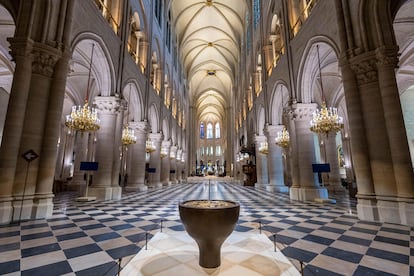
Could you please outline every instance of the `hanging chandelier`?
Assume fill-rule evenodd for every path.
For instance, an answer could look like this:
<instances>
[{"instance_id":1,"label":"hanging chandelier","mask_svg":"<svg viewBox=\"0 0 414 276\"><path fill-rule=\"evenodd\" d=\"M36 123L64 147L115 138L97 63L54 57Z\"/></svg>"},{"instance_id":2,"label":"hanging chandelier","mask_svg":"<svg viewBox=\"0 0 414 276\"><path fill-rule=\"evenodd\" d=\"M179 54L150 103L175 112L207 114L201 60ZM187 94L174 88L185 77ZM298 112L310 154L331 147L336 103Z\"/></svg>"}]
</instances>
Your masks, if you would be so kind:
<instances>
[{"instance_id":1,"label":"hanging chandelier","mask_svg":"<svg viewBox=\"0 0 414 276\"><path fill-rule=\"evenodd\" d=\"M137 138L134 133L134 130L129 127L126 125L123 130L122 133L122 144L124 145L128 145L135 144L137 139Z\"/></svg>"},{"instance_id":2,"label":"hanging chandelier","mask_svg":"<svg viewBox=\"0 0 414 276\"><path fill-rule=\"evenodd\" d=\"M95 108L90 107L88 102L90 82L91 78L91 73L92 65L94 50L94 44L92 44L92 49L91 58L89 66L88 80L87 85L85 101L83 106L79 105L80 106L73 106L70 114L66 116L66 120L65 125L70 129L83 132L95 131L100 128L100 122L97 111Z\"/></svg>"},{"instance_id":3,"label":"hanging chandelier","mask_svg":"<svg viewBox=\"0 0 414 276\"><path fill-rule=\"evenodd\" d=\"M135 144L137 139L137 138L134 133L134 130L132 129L128 126L129 114L129 107L131 91L131 83L130 85L130 89L128 97L127 116L126 114L127 121L125 126L122 132L122 138L121 136L122 144L124 145L128 145Z\"/></svg>"},{"instance_id":4,"label":"hanging chandelier","mask_svg":"<svg viewBox=\"0 0 414 276\"><path fill-rule=\"evenodd\" d=\"M166 157L168 154L167 148L165 147L161 147L160 156L162 158Z\"/></svg>"},{"instance_id":5,"label":"hanging chandelier","mask_svg":"<svg viewBox=\"0 0 414 276\"><path fill-rule=\"evenodd\" d=\"M259 148L259 152L266 155L268 154L268 144L265 140L265 142L261 142Z\"/></svg>"},{"instance_id":6,"label":"hanging chandelier","mask_svg":"<svg viewBox=\"0 0 414 276\"><path fill-rule=\"evenodd\" d=\"M289 134L285 126L282 131L277 132L277 137L276 135L275 141L276 145L280 146L281 147L285 148L289 146L290 138Z\"/></svg>"},{"instance_id":7,"label":"hanging chandelier","mask_svg":"<svg viewBox=\"0 0 414 276\"><path fill-rule=\"evenodd\" d=\"M327 135L331 132L335 133L339 131L343 128L343 118L338 115L337 108L333 107L327 107L324 95L322 79L321 70L321 66L319 52L319 45L317 45L317 52L319 73L320 87L321 85L322 103L321 108L313 112L312 119L310 122L311 125L310 130L318 134L322 134L323 133Z\"/></svg>"},{"instance_id":8,"label":"hanging chandelier","mask_svg":"<svg viewBox=\"0 0 414 276\"><path fill-rule=\"evenodd\" d=\"M152 140L148 138L146 141L146 151L147 153L151 153L155 151L156 149L156 148L153 141L150 141Z\"/></svg>"}]
</instances>

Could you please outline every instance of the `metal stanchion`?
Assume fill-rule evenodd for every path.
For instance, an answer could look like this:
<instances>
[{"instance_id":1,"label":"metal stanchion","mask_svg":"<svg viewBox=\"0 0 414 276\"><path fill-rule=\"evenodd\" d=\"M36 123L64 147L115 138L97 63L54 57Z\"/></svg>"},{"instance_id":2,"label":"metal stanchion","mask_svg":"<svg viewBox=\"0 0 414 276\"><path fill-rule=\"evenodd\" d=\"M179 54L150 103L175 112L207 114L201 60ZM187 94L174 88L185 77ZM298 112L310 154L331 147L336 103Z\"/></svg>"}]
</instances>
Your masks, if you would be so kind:
<instances>
[{"instance_id":1,"label":"metal stanchion","mask_svg":"<svg viewBox=\"0 0 414 276\"><path fill-rule=\"evenodd\" d=\"M148 232L146 232L145 235L145 250L147 250L148 238Z\"/></svg>"},{"instance_id":2,"label":"metal stanchion","mask_svg":"<svg viewBox=\"0 0 414 276\"><path fill-rule=\"evenodd\" d=\"M121 271L121 266L122 258L123 257L119 258L118 263L118 276L119 276Z\"/></svg>"}]
</instances>

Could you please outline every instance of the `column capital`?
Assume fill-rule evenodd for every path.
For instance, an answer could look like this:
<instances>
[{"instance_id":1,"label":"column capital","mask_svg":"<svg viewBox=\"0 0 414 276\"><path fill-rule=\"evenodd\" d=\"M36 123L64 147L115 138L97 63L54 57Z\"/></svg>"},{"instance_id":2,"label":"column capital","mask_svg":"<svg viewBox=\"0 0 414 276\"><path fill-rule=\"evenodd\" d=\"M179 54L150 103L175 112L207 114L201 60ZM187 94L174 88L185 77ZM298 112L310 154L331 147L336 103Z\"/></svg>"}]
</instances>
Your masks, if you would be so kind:
<instances>
[{"instance_id":1,"label":"column capital","mask_svg":"<svg viewBox=\"0 0 414 276\"><path fill-rule=\"evenodd\" d=\"M171 141L164 141L166 140L162 141L162 147L167 148L169 149L171 145Z\"/></svg>"},{"instance_id":2,"label":"column capital","mask_svg":"<svg viewBox=\"0 0 414 276\"><path fill-rule=\"evenodd\" d=\"M377 82L378 81L377 66L377 60L375 52L370 52L353 57L350 61L350 65L356 76L357 81L359 86Z\"/></svg>"},{"instance_id":3,"label":"column capital","mask_svg":"<svg viewBox=\"0 0 414 276\"><path fill-rule=\"evenodd\" d=\"M269 137L276 137L278 132L284 131L283 130L285 126L283 125L267 125L265 128L265 134Z\"/></svg>"},{"instance_id":4,"label":"column capital","mask_svg":"<svg viewBox=\"0 0 414 276\"><path fill-rule=\"evenodd\" d=\"M61 55L60 51L46 45L36 43L32 50L33 60L33 72L47 77L52 77L54 70L55 66Z\"/></svg>"},{"instance_id":5,"label":"column capital","mask_svg":"<svg viewBox=\"0 0 414 276\"><path fill-rule=\"evenodd\" d=\"M267 142L267 137L264 135L257 135L254 137L256 145L258 143L264 142Z\"/></svg>"},{"instance_id":6,"label":"column capital","mask_svg":"<svg viewBox=\"0 0 414 276\"><path fill-rule=\"evenodd\" d=\"M135 131L136 131L141 134L146 134L149 126L147 122L141 121L143 122L131 122L129 123L129 127Z\"/></svg>"},{"instance_id":7,"label":"column capital","mask_svg":"<svg viewBox=\"0 0 414 276\"><path fill-rule=\"evenodd\" d=\"M377 66L391 66L395 68L398 66L399 59L398 58L398 48L397 46L391 47L382 46L382 47L376 49L375 52L377 60Z\"/></svg>"},{"instance_id":8,"label":"column capital","mask_svg":"<svg viewBox=\"0 0 414 276\"><path fill-rule=\"evenodd\" d=\"M148 133L148 136L151 140L159 142L162 141L163 137L163 134L161 133Z\"/></svg>"},{"instance_id":9,"label":"column capital","mask_svg":"<svg viewBox=\"0 0 414 276\"><path fill-rule=\"evenodd\" d=\"M311 120L313 115L313 113L316 109L318 104L314 103L306 103L308 104L302 103L297 103L292 105L292 107L289 112L290 118L291 119L295 121Z\"/></svg>"},{"instance_id":10,"label":"column capital","mask_svg":"<svg viewBox=\"0 0 414 276\"><path fill-rule=\"evenodd\" d=\"M114 114L120 112L121 106L122 106L121 101L122 101L120 98L112 96L106 97L108 96L97 96L99 97L95 97L94 101L93 101L97 108L99 112L99 113L108 114Z\"/></svg>"}]
</instances>

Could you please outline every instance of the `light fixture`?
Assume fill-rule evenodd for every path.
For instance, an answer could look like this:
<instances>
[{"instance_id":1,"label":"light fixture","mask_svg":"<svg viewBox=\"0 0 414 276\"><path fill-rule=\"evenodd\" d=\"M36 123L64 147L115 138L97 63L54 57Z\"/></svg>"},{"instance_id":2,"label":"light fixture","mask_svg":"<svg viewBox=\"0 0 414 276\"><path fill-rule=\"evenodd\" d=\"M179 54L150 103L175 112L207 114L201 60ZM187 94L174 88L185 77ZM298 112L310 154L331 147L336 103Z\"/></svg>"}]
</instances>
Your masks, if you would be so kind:
<instances>
[{"instance_id":1,"label":"light fixture","mask_svg":"<svg viewBox=\"0 0 414 276\"><path fill-rule=\"evenodd\" d=\"M259 148L259 152L266 155L268 154L268 144L265 140L265 142L261 142Z\"/></svg>"},{"instance_id":2,"label":"light fixture","mask_svg":"<svg viewBox=\"0 0 414 276\"><path fill-rule=\"evenodd\" d=\"M123 130L122 133L122 144L125 145L135 144L137 139L137 138L134 133L134 130L129 127L126 125Z\"/></svg>"},{"instance_id":3,"label":"light fixture","mask_svg":"<svg viewBox=\"0 0 414 276\"><path fill-rule=\"evenodd\" d=\"M129 114L129 109L131 90L131 85L133 84L130 84L130 89L128 97L127 113L126 118L127 121L124 128L122 132L122 136L121 141L122 139L122 144L125 145L135 144L137 139L137 138L134 133L134 130L132 129L128 126Z\"/></svg>"},{"instance_id":4,"label":"light fixture","mask_svg":"<svg viewBox=\"0 0 414 276\"><path fill-rule=\"evenodd\" d=\"M89 96L89 89L90 85L92 64L93 60L94 48L94 44L92 44L91 60L89 66L88 79L86 92L84 105L74 106L72 108L70 115L67 115L65 125L70 129L82 132L97 131L100 127L100 121L98 117L98 114L96 109L89 106L88 100Z\"/></svg>"},{"instance_id":5,"label":"light fixture","mask_svg":"<svg viewBox=\"0 0 414 276\"><path fill-rule=\"evenodd\" d=\"M319 53L319 45L317 45L317 52L319 73L319 77L321 88L322 100L322 104L321 109L317 109L313 114L310 123L311 125L310 130L315 133L319 134L323 133L327 135L331 132L335 133L339 131L343 128L343 118L338 115L337 108L333 107L327 107L326 102L324 95L322 79L320 58Z\"/></svg>"},{"instance_id":6,"label":"light fixture","mask_svg":"<svg viewBox=\"0 0 414 276\"><path fill-rule=\"evenodd\" d=\"M153 141L152 142L150 138L149 137L146 141L146 152L149 153L153 152L157 149L156 148Z\"/></svg>"},{"instance_id":7,"label":"light fixture","mask_svg":"<svg viewBox=\"0 0 414 276\"><path fill-rule=\"evenodd\" d=\"M276 135L275 141L276 145L280 146L281 147L285 148L289 146L290 138L289 134L285 126L282 131L277 132L277 137Z\"/></svg>"},{"instance_id":8,"label":"light fixture","mask_svg":"<svg viewBox=\"0 0 414 276\"><path fill-rule=\"evenodd\" d=\"M161 147L160 156L160 158L163 158L167 156L168 154L167 148L165 147Z\"/></svg>"},{"instance_id":9,"label":"light fixture","mask_svg":"<svg viewBox=\"0 0 414 276\"><path fill-rule=\"evenodd\" d=\"M170 151L170 157L169 155L170 159L171 160L172 160L176 158L176 154L175 151Z\"/></svg>"}]
</instances>

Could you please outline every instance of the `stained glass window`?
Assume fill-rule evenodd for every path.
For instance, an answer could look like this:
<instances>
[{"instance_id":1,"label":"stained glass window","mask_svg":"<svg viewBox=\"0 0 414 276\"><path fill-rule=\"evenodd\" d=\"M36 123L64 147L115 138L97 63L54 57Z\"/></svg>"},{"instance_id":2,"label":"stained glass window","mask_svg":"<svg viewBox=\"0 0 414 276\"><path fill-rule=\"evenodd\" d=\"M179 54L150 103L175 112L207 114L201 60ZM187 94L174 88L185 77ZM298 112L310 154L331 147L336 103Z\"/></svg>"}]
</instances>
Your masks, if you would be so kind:
<instances>
[{"instance_id":1,"label":"stained glass window","mask_svg":"<svg viewBox=\"0 0 414 276\"><path fill-rule=\"evenodd\" d=\"M203 139L204 139L205 135L204 127L204 123L201 123L200 126L200 138Z\"/></svg>"},{"instance_id":2,"label":"stained glass window","mask_svg":"<svg viewBox=\"0 0 414 276\"><path fill-rule=\"evenodd\" d=\"M207 139L212 139L213 137L213 125L210 123L208 123L207 126Z\"/></svg>"}]
</instances>

